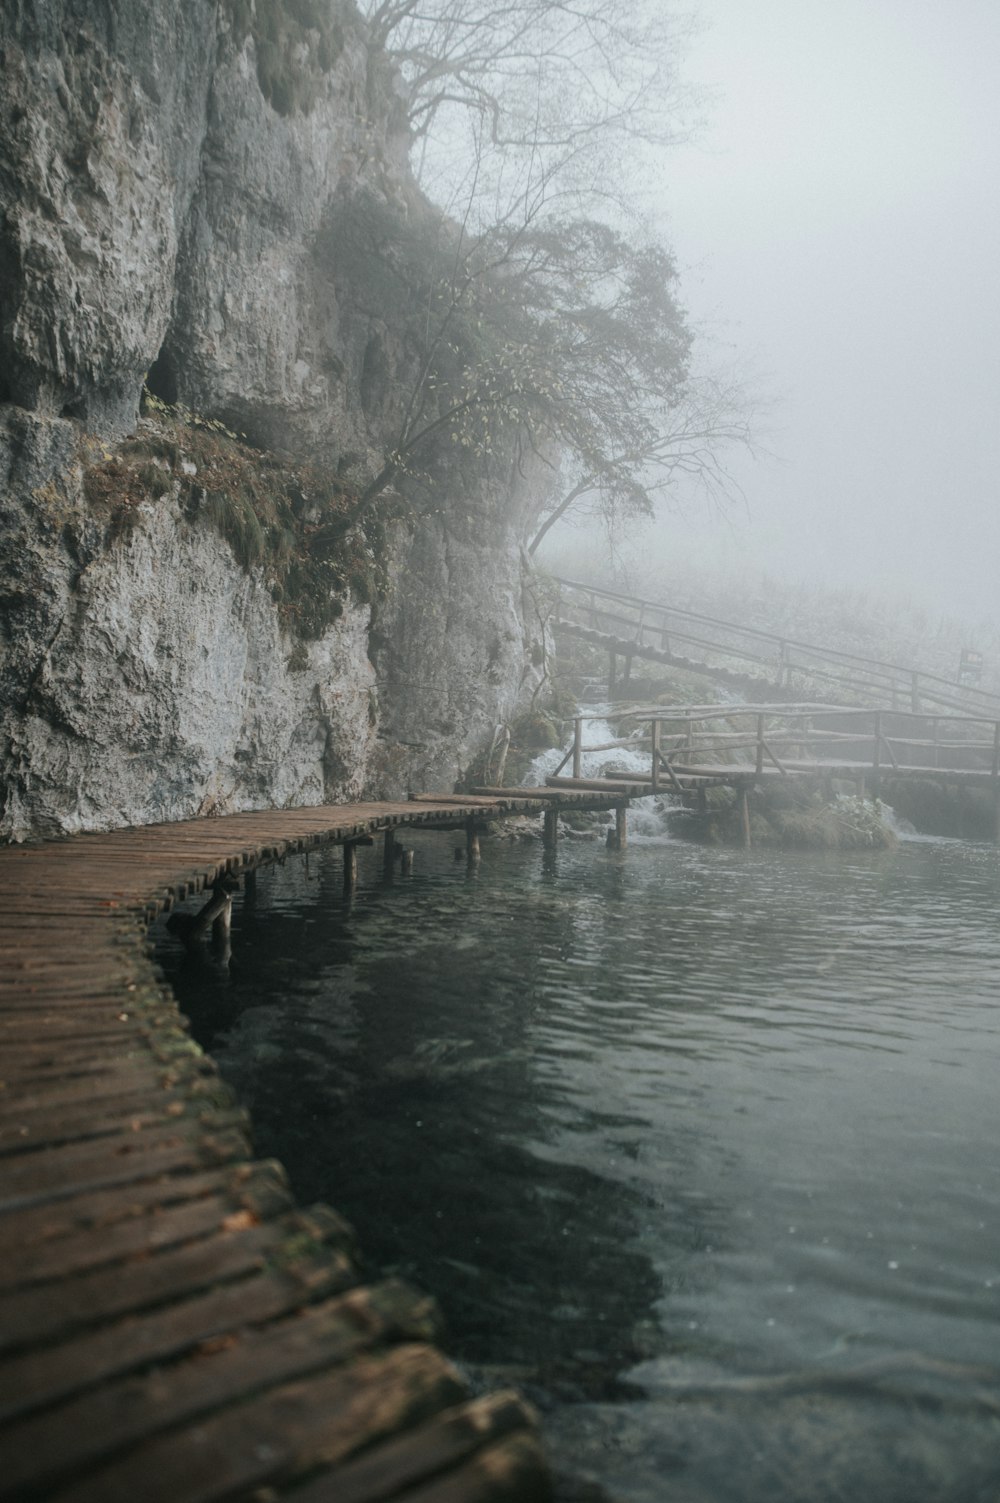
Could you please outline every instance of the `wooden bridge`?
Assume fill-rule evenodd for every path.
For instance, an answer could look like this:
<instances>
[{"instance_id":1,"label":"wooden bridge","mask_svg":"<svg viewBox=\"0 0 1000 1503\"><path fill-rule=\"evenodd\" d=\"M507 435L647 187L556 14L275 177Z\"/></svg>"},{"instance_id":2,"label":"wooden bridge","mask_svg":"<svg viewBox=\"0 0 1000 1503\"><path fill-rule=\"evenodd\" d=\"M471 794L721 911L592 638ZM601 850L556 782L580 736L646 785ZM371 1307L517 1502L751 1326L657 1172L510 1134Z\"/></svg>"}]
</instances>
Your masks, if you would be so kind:
<instances>
[{"instance_id":1,"label":"wooden bridge","mask_svg":"<svg viewBox=\"0 0 1000 1503\"><path fill-rule=\"evenodd\" d=\"M764 691L764 697L802 698L804 693L844 703L856 703L889 710L940 711L1000 719L1000 696L918 669L790 639L768 631L566 579L557 579L558 592L554 625L557 632L591 642L609 654L609 698L629 683L633 659L666 664L712 677L749 696Z\"/></svg>"},{"instance_id":2,"label":"wooden bridge","mask_svg":"<svg viewBox=\"0 0 1000 1503\"><path fill-rule=\"evenodd\" d=\"M535 795L429 796L408 802L312 808L202 819L0 850L0 1489L4 1499L58 1499L62 1503L200 1503L294 1499L296 1503L483 1503L545 1499L549 1486L531 1413L512 1392L471 1401L457 1373L433 1345L437 1322L430 1301L395 1280L363 1285L350 1229L331 1209L295 1205L280 1165L254 1159L246 1117L206 1056L189 1039L176 1002L152 964L145 932L155 915L199 893L208 899L186 927L226 937L233 888L263 864L327 844L343 847L345 884L354 882L357 844L383 840L385 870L394 870L400 831L411 826L463 831L470 861L477 859L479 830L492 819L540 808ZM619 790L548 790L542 804L610 809L623 803Z\"/></svg>"},{"instance_id":3,"label":"wooden bridge","mask_svg":"<svg viewBox=\"0 0 1000 1503\"><path fill-rule=\"evenodd\" d=\"M606 716L576 716L572 744L546 785L556 791L611 789L620 796L642 797L673 792L686 800L714 786L729 786L740 795L748 838L747 795L754 786L770 780L812 780L831 790L836 783L848 783L858 794L878 797L895 782L915 780L980 791L988 796L995 838L1000 839L1000 718L858 709L836 705L802 704L699 705L657 706L618 711L627 733L609 742L586 745L584 726ZM645 770L624 771L613 766L598 778L583 776L584 756L625 750L648 761Z\"/></svg>"}]
</instances>

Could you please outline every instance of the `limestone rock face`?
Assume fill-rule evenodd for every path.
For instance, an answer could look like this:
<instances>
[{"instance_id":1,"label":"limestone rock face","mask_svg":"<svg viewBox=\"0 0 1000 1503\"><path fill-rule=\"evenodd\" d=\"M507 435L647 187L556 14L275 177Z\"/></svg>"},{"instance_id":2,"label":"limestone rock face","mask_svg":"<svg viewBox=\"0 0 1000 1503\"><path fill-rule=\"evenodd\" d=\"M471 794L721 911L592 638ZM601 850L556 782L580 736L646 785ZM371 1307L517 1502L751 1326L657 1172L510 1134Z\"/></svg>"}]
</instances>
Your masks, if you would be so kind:
<instances>
[{"instance_id":1,"label":"limestone rock face","mask_svg":"<svg viewBox=\"0 0 1000 1503\"><path fill-rule=\"evenodd\" d=\"M96 4L81 7L55 0L17 0L3 7L0 31L2 52L3 148L0 154L0 360L9 399L28 408L79 416L94 430L124 432L134 423L142 377L158 350L168 323L179 238L200 173L207 103L216 47L215 9L196 0L165 0L155 6Z\"/></svg>"},{"instance_id":2,"label":"limestone rock face","mask_svg":"<svg viewBox=\"0 0 1000 1503\"><path fill-rule=\"evenodd\" d=\"M5 493L0 503L4 621L2 692L5 790L0 835L14 839L269 806L291 806L357 798L361 793L374 734L372 666L368 658L369 606L351 606L318 641L293 644L282 630L267 585L238 566L226 541L203 526L192 524L170 498L138 506L127 532L109 545L72 479L73 424L21 414L0 429L0 452L10 468L12 450L20 449L20 467L44 475L53 456L62 461L66 483Z\"/></svg>"},{"instance_id":3,"label":"limestone rock face","mask_svg":"<svg viewBox=\"0 0 1000 1503\"><path fill-rule=\"evenodd\" d=\"M118 534L88 501L83 472L135 429L143 378L160 397L222 422L257 445L307 457L332 473L372 475L391 445L404 383L419 357L365 279L364 258L338 259L336 227L361 194L405 230L429 214L405 169L407 143L396 85L348 0L156 0L5 0L0 17L0 756L3 769L0 838L18 838L226 811L446 787L517 703L529 648L521 614L517 542L530 502L517 475L455 473L433 497L403 498L383 545L381 594L371 604L346 594L344 613L316 641L295 639L261 572L241 566L226 539L179 504L177 484L127 501L128 527Z\"/></svg>"}]
</instances>

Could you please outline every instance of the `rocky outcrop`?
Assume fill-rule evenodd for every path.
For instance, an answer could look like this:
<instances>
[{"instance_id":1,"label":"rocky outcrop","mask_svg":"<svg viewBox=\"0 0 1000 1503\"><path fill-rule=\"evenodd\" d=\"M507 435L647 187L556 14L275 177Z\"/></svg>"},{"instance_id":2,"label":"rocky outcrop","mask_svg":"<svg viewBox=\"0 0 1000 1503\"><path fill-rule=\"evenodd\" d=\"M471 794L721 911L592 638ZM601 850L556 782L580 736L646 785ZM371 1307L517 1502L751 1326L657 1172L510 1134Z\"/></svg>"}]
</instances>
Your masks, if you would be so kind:
<instances>
[{"instance_id":1,"label":"rocky outcrop","mask_svg":"<svg viewBox=\"0 0 1000 1503\"><path fill-rule=\"evenodd\" d=\"M404 237L430 214L405 172L407 143L393 75L368 51L363 23L343 0L166 0L154 6L99 0L11 0L0 17L0 602L3 608L0 749L5 786L0 835L14 838L248 808L449 786L495 724L512 715L530 656L521 613L517 541L532 503L519 472L497 460L491 474L455 467L432 500L399 486L393 519L377 534L379 588L365 599L344 585L336 618L314 633L291 626L267 574L183 498L184 456L162 461L163 482L140 486L126 470L114 515L96 508L85 477L136 430L143 379L160 398L220 422L257 446L307 458L330 475L365 478L382 462L418 352L365 277L364 257L341 257L337 230L361 200L379 205Z\"/></svg>"}]
</instances>

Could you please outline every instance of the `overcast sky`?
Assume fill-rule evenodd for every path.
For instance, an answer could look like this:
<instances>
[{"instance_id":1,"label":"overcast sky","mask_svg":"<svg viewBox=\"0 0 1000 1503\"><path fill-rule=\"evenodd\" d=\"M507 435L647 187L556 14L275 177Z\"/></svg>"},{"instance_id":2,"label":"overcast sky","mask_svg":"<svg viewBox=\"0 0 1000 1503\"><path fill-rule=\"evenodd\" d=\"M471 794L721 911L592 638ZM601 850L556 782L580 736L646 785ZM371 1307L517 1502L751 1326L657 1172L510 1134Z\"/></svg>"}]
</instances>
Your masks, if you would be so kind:
<instances>
[{"instance_id":1,"label":"overcast sky","mask_svg":"<svg viewBox=\"0 0 1000 1503\"><path fill-rule=\"evenodd\" d=\"M965 616L1000 616L1000 172L1000 0L697 0L704 30L692 45L686 77L711 92L699 146L673 150L662 171L666 230L680 261L688 309L754 360L777 399L766 442L780 459L739 468L750 516L734 515L728 524L685 523L683 547L699 560L716 556L727 569L743 561L798 581L883 587L919 603Z\"/></svg>"}]
</instances>

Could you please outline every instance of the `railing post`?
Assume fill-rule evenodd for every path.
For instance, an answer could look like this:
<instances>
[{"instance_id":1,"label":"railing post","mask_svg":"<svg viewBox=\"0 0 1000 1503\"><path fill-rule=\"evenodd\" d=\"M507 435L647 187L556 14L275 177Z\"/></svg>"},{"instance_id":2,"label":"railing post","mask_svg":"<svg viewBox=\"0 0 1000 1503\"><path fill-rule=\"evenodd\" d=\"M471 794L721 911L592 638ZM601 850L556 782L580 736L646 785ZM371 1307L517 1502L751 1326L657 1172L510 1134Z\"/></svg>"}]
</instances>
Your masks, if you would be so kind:
<instances>
[{"instance_id":1,"label":"railing post","mask_svg":"<svg viewBox=\"0 0 1000 1503\"><path fill-rule=\"evenodd\" d=\"M574 733L572 773L574 779L580 779L582 775L582 717L576 717L574 721Z\"/></svg>"},{"instance_id":2,"label":"railing post","mask_svg":"<svg viewBox=\"0 0 1000 1503\"><path fill-rule=\"evenodd\" d=\"M780 645L779 664L776 682L776 686L780 688L784 686L786 679L788 649L786 641L781 640Z\"/></svg>"},{"instance_id":3,"label":"railing post","mask_svg":"<svg viewBox=\"0 0 1000 1503\"><path fill-rule=\"evenodd\" d=\"M661 721L655 718L651 723L652 762L651 769L651 781L653 792L658 792L659 786L659 770L661 735Z\"/></svg>"},{"instance_id":4,"label":"railing post","mask_svg":"<svg viewBox=\"0 0 1000 1503\"><path fill-rule=\"evenodd\" d=\"M640 602L638 620L636 630L636 639L637 645L641 647L643 644L645 602Z\"/></svg>"},{"instance_id":5,"label":"railing post","mask_svg":"<svg viewBox=\"0 0 1000 1503\"><path fill-rule=\"evenodd\" d=\"M764 746L764 714L758 714L757 719L757 737L755 774L757 778L761 777L763 770Z\"/></svg>"}]
</instances>

